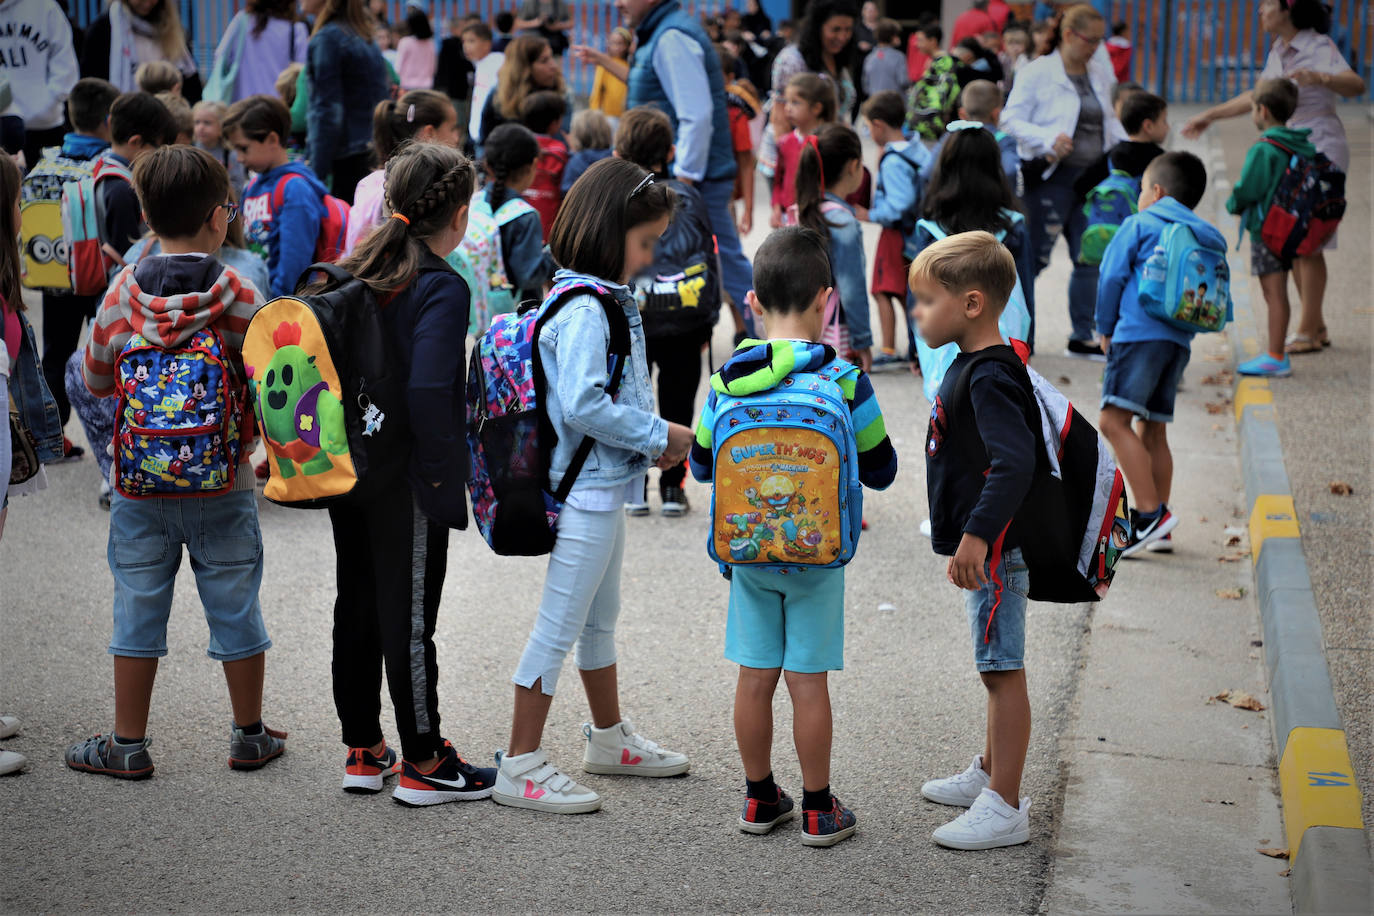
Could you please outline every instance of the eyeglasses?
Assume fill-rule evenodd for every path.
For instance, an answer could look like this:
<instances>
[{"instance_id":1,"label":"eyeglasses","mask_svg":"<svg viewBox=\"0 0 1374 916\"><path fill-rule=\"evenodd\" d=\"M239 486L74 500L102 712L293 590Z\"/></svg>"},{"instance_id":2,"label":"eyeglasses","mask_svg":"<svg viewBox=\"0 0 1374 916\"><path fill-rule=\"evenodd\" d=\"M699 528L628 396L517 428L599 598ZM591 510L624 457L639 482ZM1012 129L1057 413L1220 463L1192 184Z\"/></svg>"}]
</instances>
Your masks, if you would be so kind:
<instances>
[{"instance_id":1,"label":"eyeglasses","mask_svg":"<svg viewBox=\"0 0 1374 916\"><path fill-rule=\"evenodd\" d=\"M1104 39L1102 36L1094 37L1086 35L1070 27L1069 31L1079 39L1089 45L1094 46L1101 44Z\"/></svg>"},{"instance_id":2,"label":"eyeglasses","mask_svg":"<svg viewBox=\"0 0 1374 916\"><path fill-rule=\"evenodd\" d=\"M206 223L212 218L214 211L222 207L226 210L226 224L234 222L239 212L239 205L232 202L227 202L215 206L207 216Z\"/></svg>"},{"instance_id":3,"label":"eyeglasses","mask_svg":"<svg viewBox=\"0 0 1374 916\"><path fill-rule=\"evenodd\" d=\"M641 180L637 186L633 189L628 198L631 201L648 186L654 183L654 177L652 173L649 173Z\"/></svg>"}]
</instances>

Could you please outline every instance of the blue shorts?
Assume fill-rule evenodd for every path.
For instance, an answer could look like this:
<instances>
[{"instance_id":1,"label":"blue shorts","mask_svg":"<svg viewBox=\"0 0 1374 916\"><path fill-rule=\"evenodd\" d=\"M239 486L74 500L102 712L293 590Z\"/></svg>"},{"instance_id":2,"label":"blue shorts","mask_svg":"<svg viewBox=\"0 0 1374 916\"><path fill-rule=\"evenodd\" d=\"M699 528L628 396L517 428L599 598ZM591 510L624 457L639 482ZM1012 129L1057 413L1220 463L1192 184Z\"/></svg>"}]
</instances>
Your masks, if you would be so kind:
<instances>
[{"instance_id":1,"label":"blue shorts","mask_svg":"<svg viewBox=\"0 0 1374 916\"><path fill-rule=\"evenodd\" d=\"M1029 585L1029 575L1019 547L991 555L985 567L989 581L979 590L965 590L965 603L974 649L974 658L978 672L1019 670L1024 668L1025 618Z\"/></svg>"},{"instance_id":2,"label":"blue shorts","mask_svg":"<svg viewBox=\"0 0 1374 916\"><path fill-rule=\"evenodd\" d=\"M271 646L263 621L258 595L263 573L263 555L255 492L247 489L204 498L170 498L130 499L113 492L107 554L114 581L114 627L108 653L127 657L160 657L167 654L166 632L183 545L188 552L210 633L207 655L219 661L234 661L257 655Z\"/></svg>"},{"instance_id":3,"label":"blue shorts","mask_svg":"<svg viewBox=\"0 0 1374 916\"><path fill-rule=\"evenodd\" d=\"M1144 420L1163 423L1172 422L1177 388L1190 357L1190 349L1172 341L1155 340L1112 344L1108 352L1107 365L1103 375L1101 407L1113 406L1127 410Z\"/></svg>"},{"instance_id":4,"label":"blue shorts","mask_svg":"<svg viewBox=\"0 0 1374 916\"><path fill-rule=\"evenodd\" d=\"M764 669L780 668L799 673L813 673L843 669L844 613L844 568L812 569L797 573L781 573L738 566L732 568L725 651L725 658L741 666Z\"/></svg>"}]
</instances>

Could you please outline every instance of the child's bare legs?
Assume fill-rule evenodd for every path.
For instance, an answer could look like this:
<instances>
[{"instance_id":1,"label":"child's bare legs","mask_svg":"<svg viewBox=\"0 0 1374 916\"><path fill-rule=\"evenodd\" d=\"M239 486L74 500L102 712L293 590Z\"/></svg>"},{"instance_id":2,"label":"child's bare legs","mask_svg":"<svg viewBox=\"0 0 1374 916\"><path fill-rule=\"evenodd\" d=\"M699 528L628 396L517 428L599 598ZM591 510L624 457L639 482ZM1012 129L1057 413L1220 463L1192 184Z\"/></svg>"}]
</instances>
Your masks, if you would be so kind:
<instances>
[{"instance_id":1,"label":"child's bare legs","mask_svg":"<svg viewBox=\"0 0 1374 916\"><path fill-rule=\"evenodd\" d=\"M607 729L622 721L618 698L617 666L614 664L601 668L592 670L580 670L580 675L587 697L593 724L597 729Z\"/></svg>"},{"instance_id":2,"label":"child's bare legs","mask_svg":"<svg viewBox=\"0 0 1374 916\"><path fill-rule=\"evenodd\" d=\"M873 293L878 306L878 315L881 334L881 345L884 352L890 353L895 351L895 335L896 313L892 295L888 293Z\"/></svg>"},{"instance_id":3,"label":"child's bare legs","mask_svg":"<svg viewBox=\"0 0 1374 916\"><path fill-rule=\"evenodd\" d=\"M228 689L235 724L242 727L252 725L261 720L262 698L265 667L265 651L250 657L222 663Z\"/></svg>"},{"instance_id":4,"label":"child's bare legs","mask_svg":"<svg viewBox=\"0 0 1374 916\"><path fill-rule=\"evenodd\" d=\"M158 658L121 656L115 655L114 660L115 711L114 733L125 739L140 739L146 736L147 723L153 687L158 665Z\"/></svg>"},{"instance_id":5,"label":"child's bare legs","mask_svg":"<svg viewBox=\"0 0 1374 916\"><path fill-rule=\"evenodd\" d=\"M773 736L773 716L772 701L781 672L780 668L763 669L741 666L737 684L734 712L734 724L737 743L747 779L755 782L765 779L771 772L771 752Z\"/></svg>"},{"instance_id":6,"label":"child's bare legs","mask_svg":"<svg viewBox=\"0 0 1374 916\"><path fill-rule=\"evenodd\" d=\"M1259 280L1267 307L1268 317L1269 354L1280 361L1284 358L1286 336L1291 314L1287 285L1288 273L1281 270L1260 276ZM1323 261L1323 287L1325 282ZM1317 313L1320 315L1320 305Z\"/></svg>"},{"instance_id":7,"label":"child's bare legs","mask_svg":"<svg viewBox=\"0 0 1374 916\"><path fill-rule=\"evenodd\" d=\"M1150 452L1132 427L1133 414L1125 408L1110 405L1102 408L1099 421L1100 429L1111 445L1121 469L1129 485L1136 510L1145 514L1153 513L1160 505L1161 497L1157 491Z\"/></svg>"},{"instance_id":8,"label":"child's bare legs","mask_svg":"<svg viewBox=\"0 0 1374 916\"><path fill-rule=\"evenodd\" d=\"M988 692L987 719L987 742L983 757L983 769L990 775L990 787L1000 795L1007 804L1015 808L1020 806L1020 784L1031 733L1031 712L1024 669L1018 670L983 672L980 676Z\"/></svg>"},{"instance_id":9,"label":"child's bare legs","mask_svg":"<svg viewBox=\"0 0 1374 916\"><path fill-rule=\"evenodd\" d=\"M786 671L785 676L794 711L794 741L803 777L803 789L817 793L829 786L833 725L829 694L827 672L809 673Z\"/></svg>"},{"instance_id":10,"label":"child's bare legs","mask_svg":"<svg viewBox=\"0 0 1374 916\"><path fill-rule=\"evenodd\" d=\"M1137 425L1139 437L1150 457L1153 482L1158 500L1162 503L1168 504L1171 493L1173 462L1167 439L1167 424L1155 421L1141 420Z\"/></svg>"},{"instance_id":11,"label":"child's bare legs","mask_svg":"<svg viewBox=\"0 0 1374 916\"><path fill-rule=\"evenodd\" d=\"M1323 253L1294 259L1292 271L1299 295L1301 310L1296 332L1320 343L1326 331L1323 315L1323 302L1327 281L1327 268Z\"/></svg>"},{"instance_id":12,"label":"child's bare legs","mask_svg":"<svg viewBox=\"0 0 1374 916\"><path fill-rule=\"evenodd\" d=\"M542 734L553 697L542 692L542 677L528 688L516 685L511 736L507 754L511 756L517 756L534 751L540 747Z\"/></svg>"}]
</instances>

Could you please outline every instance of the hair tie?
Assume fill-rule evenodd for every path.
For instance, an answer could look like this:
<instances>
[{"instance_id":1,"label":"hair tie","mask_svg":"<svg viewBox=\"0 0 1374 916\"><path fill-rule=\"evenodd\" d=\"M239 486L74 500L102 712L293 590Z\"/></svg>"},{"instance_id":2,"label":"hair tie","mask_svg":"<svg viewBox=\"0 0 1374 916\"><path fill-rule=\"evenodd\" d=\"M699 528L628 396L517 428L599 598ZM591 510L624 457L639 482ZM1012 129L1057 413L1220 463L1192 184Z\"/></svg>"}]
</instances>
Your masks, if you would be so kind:
<instances>
[{"instance_id":1,"label":"hair tie","mask_svg":"<svg viewBox=\"0 0 1374 916\"><path fill-rule=\"evenodd\" d=\"M817 137L815 134L809 134L804 140L804 145L811 147L815 152L818 162L818 171L820 183L820 189L823 195L826 193L824 174L824 167Z\"/></svg>"},{"instance_id":2,"label":"hair tie","mask_svg":"<svg viewBox=\"0 0 1374 916\"><path fill-rule=\"evenodd\" d=\"M413 123L415 118L415 106L413 103L409 105L406 119L408 123Z\"/></svg>"},{"instance_id":3,"label":"hair tie","mask_svg":"<svg viewBox=\"0 0 1374 916\"><path fill-rule=\"evenodd\" d=\"M975 120L958 119L947 124L946 128L946 132L951 133L971 129L983 129L985 126L983 122Z\"/></svg>"},{"instance_id":4,"label":"hair tie","mask_svg":"<svg viewBox=\"0 0 1374 916\"><path fill-rule=\"evenodd\" d=\"M389 218L398 220L408 227L411 223L410 219L401 213L397 212L393 212Z\"/></svg>"}]
</instances>

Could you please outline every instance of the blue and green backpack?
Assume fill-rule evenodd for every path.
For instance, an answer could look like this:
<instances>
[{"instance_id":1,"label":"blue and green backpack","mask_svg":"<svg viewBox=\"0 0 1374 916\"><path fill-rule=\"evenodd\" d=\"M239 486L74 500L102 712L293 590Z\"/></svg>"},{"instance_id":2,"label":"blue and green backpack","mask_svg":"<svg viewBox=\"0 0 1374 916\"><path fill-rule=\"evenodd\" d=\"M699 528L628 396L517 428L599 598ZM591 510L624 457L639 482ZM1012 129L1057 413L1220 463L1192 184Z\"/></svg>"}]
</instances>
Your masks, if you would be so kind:
<instances>
[{"instance_id":1,"label":"blue and green backpack","mask_svg":"<svg viewBox=\"0 0 1374 916\"><path fill-rule=\"evenodd\" d=\"M1091 266L1100 265L1108 245L1126 219L1138 212L1138 201L1141 189L1140 179L1110 165L1109 175L1088 192L1082 211L1087 218L1087 224L1080 240L1079 263Z\"/></svg>"}]
</instances>

